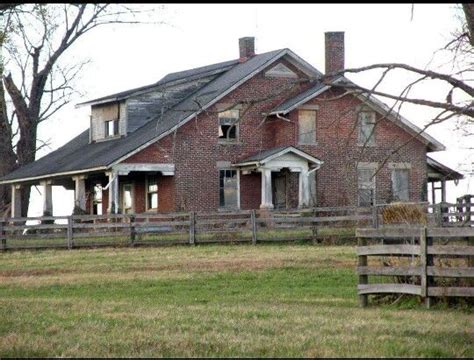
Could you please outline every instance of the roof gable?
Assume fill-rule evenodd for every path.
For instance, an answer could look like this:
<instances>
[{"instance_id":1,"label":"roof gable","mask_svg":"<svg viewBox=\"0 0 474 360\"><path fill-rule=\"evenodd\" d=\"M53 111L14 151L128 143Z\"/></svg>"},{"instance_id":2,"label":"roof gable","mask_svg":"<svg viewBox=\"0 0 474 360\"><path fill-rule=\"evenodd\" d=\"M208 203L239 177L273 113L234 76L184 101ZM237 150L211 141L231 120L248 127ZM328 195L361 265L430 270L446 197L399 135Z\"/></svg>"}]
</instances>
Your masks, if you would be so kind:
<instances>
[{"instance_id":1,"label":"roof gable","mask_svg":"<svg viewBox=\"0 0 474 360\"><path fill-rule=\"evenodd\" d=\"M353 96L356 96L375 111L385 116L394 123L412 134L421 137L421 140L427 144L429 150L434 151L440 151L445 150L445 146L414 124L400 114L392 110L384 103L373 96L369 96L365 94L356 94ZM294 97L289 99L276 107L269 113L270 115L285 114L295 109L299 106L320 95L331 88L331 85L326 85L318 81L314 86L299 94ZM352 83L349 79L342 76L333 81L333 83L345 82Z\"/></svg>"}]
</instances>

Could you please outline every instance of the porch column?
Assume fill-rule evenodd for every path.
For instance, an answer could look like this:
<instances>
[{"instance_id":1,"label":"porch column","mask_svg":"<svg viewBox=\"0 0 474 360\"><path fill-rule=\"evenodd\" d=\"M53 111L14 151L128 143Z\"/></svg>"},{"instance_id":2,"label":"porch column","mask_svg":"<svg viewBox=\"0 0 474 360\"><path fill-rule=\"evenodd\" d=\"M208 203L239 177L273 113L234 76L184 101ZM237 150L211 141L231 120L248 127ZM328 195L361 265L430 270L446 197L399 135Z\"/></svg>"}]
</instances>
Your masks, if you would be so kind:
<instances>
[{"instance_id":1,"label":"porch column","mask_svg":"<svg viewBox=\"0 0 474 360\"><path fill-rule=\"evenodd\" d=\"M308 170L306 169L302 169L299 174L299 196L298 207L300 208L307 207L309 206L310 198L309 184L308 177Z\"/></svg>"},{"instance_id":2,"label":"porch column","mask_svg":"<svg viewBox=\"0 0 474 360\"><path fill-rule=\"evenodd\" d=\"M442 179L444 180L441 180L441 200L443 203L446 202L446 180Z\"/></svg>"},{"instance_id":3,"label":"porch column","mask_svg":"<svg viewBox=\"0 0 474 360\"><path fill-rule=\"evenodd\" d=\"M77 176L73 177L73 179L75 183L75 206L76 206L85 211L86 209L86 197L85 180L86 176L82 175L81 176Z\"/></svg>"},{"instance_id":4,"label":"porch column","mask_svg":"<svg viewBox=\"0 0 474 360\"><path fill-rule=\"evenodd\" d=\"M52 181L50 180L45 180L40 183L40 184L43 188L43 216L52 216L53 214L52 192Z\"/></svg>"},{"instance_id":5,"label":"porch column","mask_svg":"<svg viewBox=\"0 0 474 360\"><path fill-rule=\"evenodd\" d=\"M117 214L119 209L119 181L118 174L115 170L111 172L107 173L109 179L108 190L108 206L107 213L112 214Z\"/></svg>"},{"instance_id":6,"label":"porch column","mask_svg":"<svg viewBox=\"0 0 474 360\"><path fill-rule=\"evenodd\" d=\"M265 209L273 209L274 205L273 206L272 195L271 173L271 169L266 168L262 168L260 169L261 175L261 201L260 208Z\"/></svg>"},{"instance_id":7,"label":"porch column","mask_svg":"<svg viewBox=\"0 0 474 360\"><path fill-rule=\"evenodd\" d=\"M21 208L22 197L21 194L21 186L19 185L11 185L11 217L14 218L18 218L22 217Z\"/></svg>"}]
</instances>

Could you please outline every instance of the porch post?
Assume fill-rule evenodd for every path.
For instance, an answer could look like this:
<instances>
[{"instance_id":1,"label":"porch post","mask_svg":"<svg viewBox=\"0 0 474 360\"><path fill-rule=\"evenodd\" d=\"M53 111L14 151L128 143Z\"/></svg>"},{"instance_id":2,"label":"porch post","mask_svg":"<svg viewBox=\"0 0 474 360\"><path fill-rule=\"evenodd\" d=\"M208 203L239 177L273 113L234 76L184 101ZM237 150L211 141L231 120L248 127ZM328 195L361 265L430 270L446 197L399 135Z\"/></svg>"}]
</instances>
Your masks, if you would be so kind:
<instances>
[{"instance_id":1,"label":"porch post","mask_svg":"<svg viewBox=\"0 0 474 360\"><path fill-rule=\"evenodd\" d=\"M443 203L446 202L446 182L443 178L443 180L441 180L441 200Z\"/></svg>"},{"instance_id":2,"label":"porch post","mask_svg":"<svg viewBox=\"0 0 474 360\"><path fill-rule=\"evenodd\" d=\"M271 169L267 168L260 168L261 176L261 201L260 208L263 209L273 209L274 205L273 206L272 194L271 173Z\"/></svg>"},{"instance_id":3,"label":"porch post","mask_svg":"<svg viewBox=\"0 0 474 360\"><path fill-rule=\"evenodd\" d=\"M45 180L40 183L40 184L43 188L43 216L52 216L53 214L52 190L52 181L50 180Z\"/></svg>"},{"instance_id":4,"label":"porch post","mask_svg":"<svg viewBox=\"0 0 474 360\"><path fill-rule=\"evenodd\" d=\"M308 172L307 169L301 169L300 173L299 174L299 198L298 207L301 208L309 206L310 195L309 190Z\"/></svg>"},{"instance_id":5,"label":"porch post","mask_svg":"<svg viewBox=\"0 0 474 360\"><path fill-rule=\"evenodd\" d=\"M22 217L21 208L22 197L21 194L21 185L11 185L11 217L14 218L18 218Z\"/></svg>"},{"instance_id":6,"label":"porch post","mask_svg":"<svg viewBox=\"0 0 474 360\"><path fill-rule=\"evenodd\" d=\"M108 197L108 206L107 213L112 214L117 214L119 209L119 180L117 171L113 171L108 173L107 174L109 178Z\"/></svg>"},{"instance_id":7,"label":"porch post","mask_svg":"<svg viewBox=\"0 0 474 360\"><path fill-rule=\"evenodd\" d=\"M75 183L75 206L76 206L85 211L86 209L86 199L85 180L86 176L82 175L81 176L77 176L73 177L73 179Z\"/></svg>"}]
</instances>

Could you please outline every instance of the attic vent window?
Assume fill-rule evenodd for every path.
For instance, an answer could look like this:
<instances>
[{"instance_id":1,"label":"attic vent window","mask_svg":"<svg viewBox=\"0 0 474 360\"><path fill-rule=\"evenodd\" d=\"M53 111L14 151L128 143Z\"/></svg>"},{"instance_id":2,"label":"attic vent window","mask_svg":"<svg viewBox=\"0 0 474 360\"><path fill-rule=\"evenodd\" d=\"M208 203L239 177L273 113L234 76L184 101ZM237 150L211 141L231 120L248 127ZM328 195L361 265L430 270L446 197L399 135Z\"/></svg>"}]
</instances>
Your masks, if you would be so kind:
<instances>
[{"instance_id":1,"label":"attic vent window","mask_svg":"<svg viewBox=\"0 0 474 360\"><path fill-rule=\"evenodd\" d=\"M218 116L219 122L219 128L218 132L219 138L219 142L236 142L238 138L239 126L239 110L228 110L219 112Z\"/></svg>"},{"instance_id":2,"label":"attic vent window","mask_svg":"<svg viewBox=\"0 0 474 360\"><path fill-rule=\"evenodd\" d=\"M106 137L110 137L117 136L119 133L119 123L118 119L113 120L105 121L105 135Z\"/></svg>"},{"instance_id":3,"label":"attic vent window","mask_svg":"<svg viewBox=\"0 0 474 360\"><path fill-rule=\"evenodd\" d=\"M358 115L358 123L359 127L358 138L358 145L363 146L371 146L375 145L375 137L374 135L376 119L375 118L375 112L371 111L361 111Z\"/></svg>"},{"instance_id":4,"label":"attic vent window","mask_svg":"<svg viewBox=\"0 0 474 360\"><path fill-rule=\"evenodd\" d=\"M296 73L295 73L282 63L279 63L268 71L265 74L266 77L279 77L292 78L296 78L298 77Z\"/></svg>"}]
</instances>

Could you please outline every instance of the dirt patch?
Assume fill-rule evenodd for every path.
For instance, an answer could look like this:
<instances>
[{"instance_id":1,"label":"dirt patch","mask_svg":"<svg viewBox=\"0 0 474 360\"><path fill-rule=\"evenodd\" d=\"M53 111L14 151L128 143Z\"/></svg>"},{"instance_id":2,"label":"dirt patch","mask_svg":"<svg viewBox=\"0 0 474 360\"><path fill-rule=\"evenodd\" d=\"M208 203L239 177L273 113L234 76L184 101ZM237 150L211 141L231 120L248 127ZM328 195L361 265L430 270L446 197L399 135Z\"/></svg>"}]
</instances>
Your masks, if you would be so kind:
<instances>
[{"instance_id":1,"label":"dirt patch","mask_svg":"<svg viewBox=\"0 0 474 360\"><path fill-rule=\"evenodd\" d=\"M14 277L35 276L44 276L60 274L71 273L75 271L73 269L59 268L60 269L51 268L49 269L24 269L6 270L0 271L0 278L4 277L8 278L9 277Z\"/></svg>"}]
</instances>

